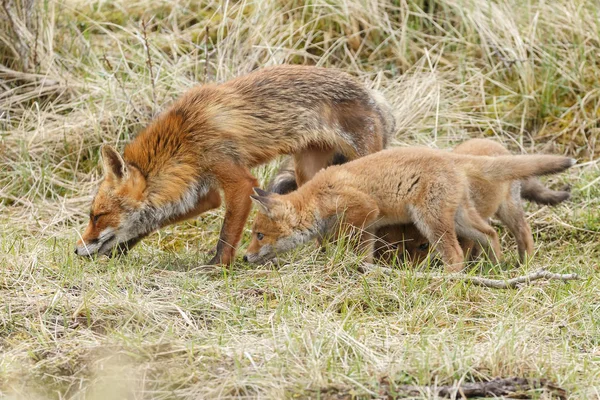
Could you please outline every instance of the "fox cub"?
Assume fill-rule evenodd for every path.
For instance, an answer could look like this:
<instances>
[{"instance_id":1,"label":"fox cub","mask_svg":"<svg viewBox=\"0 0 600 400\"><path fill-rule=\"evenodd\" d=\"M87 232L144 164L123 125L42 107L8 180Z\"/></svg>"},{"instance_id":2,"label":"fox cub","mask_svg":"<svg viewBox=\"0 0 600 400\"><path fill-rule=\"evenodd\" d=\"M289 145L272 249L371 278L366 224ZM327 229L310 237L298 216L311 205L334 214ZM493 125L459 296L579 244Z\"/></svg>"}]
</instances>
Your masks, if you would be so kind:
<instances>
[{"instance_id":1,"label":"fox cub","mask_svg":"<svg viewBox=\"0 0 600 400\"><path fill-rule=\"evenodd\" d=\"M485 246L491 255L501 255L497 233L477 212L470 196L469 179L493 182L504 182L562 171L575 164L573 159L559 156L539 155L500 156L496 157L472 156L425 148L397 148L386 150L320 171L314 178L293 192L283 195L268 193L256 188L252 200L258 205L259 211L253 225L251 241L245 259L253 263L264 262L313 239L322 237L343 225L360 229L359 246L368 263L372 261L374 236L378 228L388 225L414 223L419 232L435 245L449 271L457 271L463 268L463 251L457 240L457 234Z\"/></svg>"},{"instance_id":2,"label":"fox cub","mask_svg":"<svg viewBox=\"0 0 600 400\"><path fill-rule=\"evenodd\" d=\"M390 107L379 93L368 89L350 75L335 69L301 66L282 65L263 69L221 84L208 84L193 88L177 100L126 146L122 155L110 146L102 147L104 178L92 203L89 223L76 246L76 254L86 256L98 253L109 255L114 251L125 252L143 238L161 227L196 216L221 205L220 189L224 195L226 211L215 255L209 263L231 264L251 207L250 195L257 182L250 169L283 154L293 155L296 181L300 186L321 169L333 163L334 158L354 159L380 150L385 147L394 129L394 120Z\"/></svg>"},{"instance_id":3,"label":"fox cub","mask_svg":"<svg viewBox=\"0 0 600 400\"><path fill-rule=\"evenodd\" d=\"M520 180L501 182L469 178L470 196L477 211L483 219L487 219L494 216L505 224L516 240L520 262L522 263L533 254L533 241L532 234L521 205L521 197L541 204L554 205L569 199L571 194L567 191L554 191L546 188L535 176ZM412 261L417 263L426 258L429 253L429 242L413 224L385 226L377 231L378 240L375 244L375 258L390 263L394 258L401 259L406 256ZM471 139L454 148L453 153L481 156L499 156L510 155L509 151L500 144L488 139ZM470 251L472 256L476 256L478 251L474 243L464 238L458 237L464 252Z\"/></svg>"}]
</instances>

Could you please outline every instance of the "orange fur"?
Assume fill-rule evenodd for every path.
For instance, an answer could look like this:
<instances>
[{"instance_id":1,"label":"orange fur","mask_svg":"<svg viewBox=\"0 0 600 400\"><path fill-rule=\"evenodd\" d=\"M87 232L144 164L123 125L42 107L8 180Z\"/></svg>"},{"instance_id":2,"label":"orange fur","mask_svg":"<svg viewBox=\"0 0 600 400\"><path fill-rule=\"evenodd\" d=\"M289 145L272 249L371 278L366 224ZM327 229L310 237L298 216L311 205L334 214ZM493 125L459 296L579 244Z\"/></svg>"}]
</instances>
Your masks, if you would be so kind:
<instances>
[{"instance_id":1,"label":"orange fur","mask_svg":"<svg viewBox=\"0 0 600 400\"><path fill-rule=\"evenodd\" d=\"M251 262L262 262L313 239L322 237L332 231L339 230L339 223L360 230L359 247L369 262L373 256L373 239L378 228L388 225L412 223L438 249L449 271L461 270L463 261L463 252L457 240L457 233L487 247L492 257L501 255L497 234L476 211L469 194L469 180L504 182L536 175L561 171L571 166L574 160L558 156L503 156L495 157L471 156L424 148L396 148L378 152L341 165L322 170L296 191L285 195L271 194L257 190L253 199L259 207L259 212L254 222L252 240L245 257Z\"/></svg>"},{"instance_id":2,"label":"orange fur","mask_svg":"<svg viewBox=\"0 0 600 400\"><path fill-rule=\"evenodd\" d=\"M113 148L105 146L103 153L105 178L92 205L92 218L103 210L99 222L112 221L96 229L86 229L75 250L80 255L109 254L115 249L123 252L149 233L166 225L192 217L220 205L219 189L223 191L226 211L216 255L210 262L228 264L232 261L251 207L250 193L257 183L249 168L265 163L282 154L303 155L294 159L304 183L320 169L330 164L334 153L352 159L383 149L393 131L394 125L391 110L379 94L367 89L358 81L339 70L304 66L278 66L263 69L221 84L210 84L193 88L178 99L125 147L122 158Z\"/></svg>"},{"instance_id":3,"label":"orange fur","mask_svg":"<svg viewBox=\"0 0 600 400\"><path fill-rule=\"evenodd\" d=\"M470 196L477 211L482 218L487 219L495 215L507 226L515 238L517 243L521 263L533 255L533 238L522 207L519 187L526 187L529 191L529 198L534 199L539 198L550 199L555 202L566 200L569 196L567 192L555 192L544 187L536 177L530 177L520 181L506 181L502 182L477 179L469 179L469 186ZM375 257L384 262L389 263L396 259L401 260L406 256L410 261L418 263L424 260L429 254L429 241L412 224L407 225L394 225L383 227L377 231L378 240L375 244ZM510 155L509 151L500 144L488 139L471 139L454 148L453 152L459 154L482 156L497 156ZM480 252L479 247L472 241L465 238L460 238L461 246L465 254L469 253L473 256L477 256Z\"/></svg>"}]
</instances>

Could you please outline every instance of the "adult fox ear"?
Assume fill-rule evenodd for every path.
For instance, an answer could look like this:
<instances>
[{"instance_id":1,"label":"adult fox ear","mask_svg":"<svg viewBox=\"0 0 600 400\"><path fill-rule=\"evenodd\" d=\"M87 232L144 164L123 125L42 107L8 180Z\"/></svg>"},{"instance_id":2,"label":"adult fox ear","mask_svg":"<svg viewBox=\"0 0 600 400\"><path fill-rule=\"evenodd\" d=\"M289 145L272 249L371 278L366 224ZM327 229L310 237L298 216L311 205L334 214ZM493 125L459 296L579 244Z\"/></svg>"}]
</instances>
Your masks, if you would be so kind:
<instances>
[{"instance_id":1,"label":"adult fox ear","mask_svg":"<svg viewBox=\"0 0 600 400\"><path fill-rule=\"evenodd\" d=\"M277 202L268 197L253 195L250 196L250 197L252 201L256 204L263 213L270 217L272 216L273 207L276 203Z\"/></svg>"},{"instance_id":2,"label":"adult fox ear","mask_svg":"<svg viewBox=\"0 0 600 400\"><path fill-rule=\"evenodd\" d=\"M108 145L103 145L101 149L102 159L104 171L105 176L112 178L118 181L122 180L126 176L128 172L126 163L121 156L112 146Z\"/></svg>"}]
</instances>

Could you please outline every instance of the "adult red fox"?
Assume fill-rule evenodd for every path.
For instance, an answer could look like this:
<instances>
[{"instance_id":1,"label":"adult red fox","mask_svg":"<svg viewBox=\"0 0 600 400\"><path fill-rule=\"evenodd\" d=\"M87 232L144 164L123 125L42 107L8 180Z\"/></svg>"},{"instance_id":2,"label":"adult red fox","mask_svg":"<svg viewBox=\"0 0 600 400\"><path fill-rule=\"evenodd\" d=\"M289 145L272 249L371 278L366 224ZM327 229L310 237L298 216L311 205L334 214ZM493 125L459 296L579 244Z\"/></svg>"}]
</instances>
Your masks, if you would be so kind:
<instances>
[{"instance_id":1,"label":"adult red fox","mask_svg":"<svg viewBox=\"0 0 600 400\"><path fill-rule=\"evenodd\" d=\"M570 197L570 193L566 191L554 191L546 188L536 176L521 180L500 182L477 179L469 179L470 196L478 213L485 219L495 216L506 225L516 240L520 262L533 255L533 238L521 204L521 197L541 204L554 205L566 200ZM411 224L405 225L392 225L384 227L377 231L378 240L375 244L375 258L390 263L394 258L401 259L406 256L415 263L421 262L429 254L429 241ZM509 151L499 143L488 139L471 139L454 148L453 153L481 156L493 156L510 155ZM478 253L474 243L459 237L463 251L469 250Z\"/></svg>"},{"instance_id":2,"label":"adult red fox","mask_svg":"<svg viewBox=\"0 0 600 400\"><path fill-rule=\"evenodd\" d=\"M425 148L388 149L338 166L332 166L317 173L314 178L295 191L284 195L272 194L256 189L252 199L260 208L253 225L252 240L245 257L250 262L258 263L266 261L313 239L322 237L343 224L360 229L359 243L369 263L373 257L373 239L378 228L389 225L413 223L418 229L440 253L448 271L462 270L464 257L456 234L488 247L490 256L500 256L498 236L495 231L476 211L469 193L469 179L495 182L503 182L562 171L573 165L575 160L561 156L539 155L500 156L496 157L472 156Z\"/></svg>"},{"instance_id":3,"label":"adult red fox","mask_svg":"<svg viewBox=\"0 0 600 400\"><path fill-rule=\"evenodd\" d=\"M258 181L250 174L250 168L265 163L282 154L290 154L294 156L295 174L299 186L310 179L316 172L330 164L336 155L354 159L380 150L385 147L394 129L394 120L389 106L378 92L369 90L348 74L335 69L301 66L282 65L263 69L221 84L207 84L192 89L177 100L126 146L122 156L110 146L102 146L102 157L105 175L91 206L89 224L76 246L76 254L86 256L97 254L112 254L114 250L125 252L145 236L164 226L196 216L221 204L220 189L224 193L226 212L215 256L208 262L228 264L232 261L251 207L250 196Z\"/></svg>"}]
</instances>

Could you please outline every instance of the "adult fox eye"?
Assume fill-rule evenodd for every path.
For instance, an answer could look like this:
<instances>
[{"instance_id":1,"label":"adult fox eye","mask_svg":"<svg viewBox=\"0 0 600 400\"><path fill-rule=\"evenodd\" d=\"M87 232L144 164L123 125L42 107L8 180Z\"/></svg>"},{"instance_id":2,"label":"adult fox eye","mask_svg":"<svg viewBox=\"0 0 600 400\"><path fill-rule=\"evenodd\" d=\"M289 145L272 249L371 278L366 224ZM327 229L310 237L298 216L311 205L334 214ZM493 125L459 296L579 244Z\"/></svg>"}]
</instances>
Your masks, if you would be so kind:
<instances>
[{"instance_id":1,"label":"adult fox eye","mask_svg":"<svg viewBox=\"0 0 600 400\"><path fill-rule=\"evenodd\" d=\"M263 239L264 238L264 234L262 233L257 233L257 238L259 241Z\"/></svg>"},{"instance_id":2,"label":"adult fox eye","mask_svg":"<svg viewBox=\"0 0 600 400\"><path fill-rule=\"evenodd\" d=\"M98 223L100 217L104 216L105 215L107 214L105 213L101 213L94 215L92 219L93 219L93 223L96 224Z\"/></svg>"},{"instance_id":3,"label":"adult fox eye","mask_svg":"<svg viewBox=\"0 0 600 400\"><path fill-rule=\"evenodd\" d=\"M421 251L427 251L429 246L428 242L423 244L422 244L417 248Z\"/></svg>"}]
</instances>

